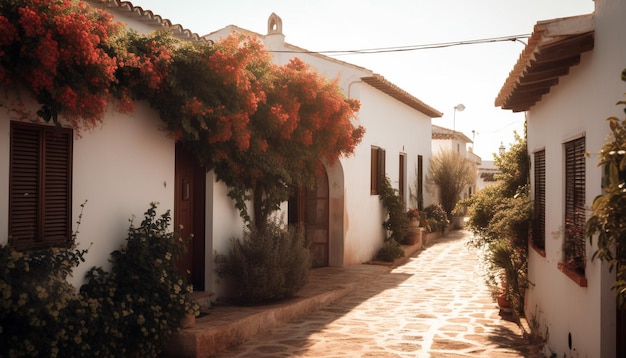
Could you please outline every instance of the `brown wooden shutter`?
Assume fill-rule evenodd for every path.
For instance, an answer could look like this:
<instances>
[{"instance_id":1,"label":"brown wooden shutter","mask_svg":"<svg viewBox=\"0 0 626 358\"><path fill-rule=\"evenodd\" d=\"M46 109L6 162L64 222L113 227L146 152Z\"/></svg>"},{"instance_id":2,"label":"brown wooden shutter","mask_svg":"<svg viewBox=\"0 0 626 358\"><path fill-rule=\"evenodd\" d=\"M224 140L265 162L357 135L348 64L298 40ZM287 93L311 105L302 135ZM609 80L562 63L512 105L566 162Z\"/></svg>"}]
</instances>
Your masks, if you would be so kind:
<instances>
[{"instance_id":1,"label":"brown wooden shutter","mask_svg":"<svg viewBox=\"0 0 626 358\"><path fill-rule=\"evenodd\" d=\"M34 241L38 237L39 195L40 173L39 169L40 153L39 147L40 139L40 132L24 126L12 125L11 130L10 176L9 236L12 242Z\"/></svg>"},{"instance_id":2,"label":"brown wooden shutter","mask_svg":"<svg viewBox=\"0 0 626 358\"><path fill-rule=\"evenodd\" d=\"M67 243L71 235L71 173L72 151L72 131L68 129L61 129L49 126L42 126L13 122L11 126L10 183L9 214L9 230L10 244L19 249L28 249Z\"/></svg>"},{"instance_id":3,"label":"brown wooden shutter","mask_svg":"<svg viewBox=\"0 0 626 358\"><path fill-rule=\"evenodd\" d=\"M534 211L535 217L533 223L533 242L536 247L545 251L545 203L546 205L545 196L546 194L545 149L534 153Z\"/></svg>"},{"instance_id":4,"label":"brown wooden shutter","mask_svg":"<svg viewBox=\"0 0 626 358\"><path fill-rule=\"evenodd\" d=\"M386 153L384 149L380 148L378 150L378 183L377 192L380 193L382 192L382 186L384 182L386 174Z\"/></svg>"},{"instance_id":5,"label":"brown wooden shutter","mask_svg":"<svg viewBox=\"0 0 626 358\"><path fill-rule=\"evenodd\" d=\"M423 157L422 155L418 155L417 164L417 174L418 178L417 179L417 197L418 207L419 211L424 209L423 190Z\"/></svg>"},{"instance_id":6,"label":"brown wooden shutter","mask_svg":"<svg viewBox=\"0 0 626 358\"><path fill-rule=\"evenodd\" d=\"M406 164L406 155L400 152L399 157L399 186L398 188L400 197L404 200L405 196L405 182L406 168L405 170Z\"/></svg>"},{"instance_id":7,"label":"brown wooden shutter","mask_svg":"<svg viewBox=\"0 0 626 358\"><path fill-rule=\"evenodd\" d=\"M565 143L566 171L566 180L565 184L566 188L565 207L566 232L564 246L564 259L579 258L584 262L585 254L585 240L583 234L573 235L568 235L568 223L574 228L573 231L583 233L586 219L585 208L585 137ZM578 268L584 271L584 266Z\"/></svg>"},{"instance_id":8,"label":"brown wooden shutter","mask_svg":"<svg viewBox=\"0 0 626 358\"><path fill-rule=\"evenodd\" d=\"M371 167L370 186L370 194L373 195L379 194L378 193L378 148L374 147L371 147L371 162L370 169Z\"/></svg>"},{"instance_id":9,"label":"brown wooden shutter","mask_svg":"<svg viewBox=\"0 0 626 358\"><path fill-rule=\"evenodd\" d=\"M71 234L70 219L71 211L71 158L72 138L68 133L53 129L47 129L43 144L44 156L44 185L42 206L43 208L43 224L42 241L47 244L60 244L66 242Z\"/></svg>"}]
</instances>

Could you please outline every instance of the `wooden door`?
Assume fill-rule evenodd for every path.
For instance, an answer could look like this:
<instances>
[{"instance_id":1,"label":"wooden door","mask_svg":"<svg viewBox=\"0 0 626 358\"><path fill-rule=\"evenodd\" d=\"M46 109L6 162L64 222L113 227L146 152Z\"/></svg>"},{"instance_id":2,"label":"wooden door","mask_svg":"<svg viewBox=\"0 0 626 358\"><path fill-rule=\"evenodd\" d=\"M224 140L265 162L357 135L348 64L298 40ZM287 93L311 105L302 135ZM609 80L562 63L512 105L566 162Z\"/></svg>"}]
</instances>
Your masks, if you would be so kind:
<instances>
[{"instance_id":1,"label":"wooden door","mask_svg":"<svg viewBox=\"0 0 626 358\"><path fill-rule=\"evenodd\" d=\"M315 184L312 188L301 188L294 191L289 201L289 210L288 217L291 224L299 223L304 224L307 241L310 246L312 262L312 267L323 267L329 265L329 191L328 178L326 172L320 162L320 169L316 175Z\"/></svg>"},{"instance_id":2,"label":"wooden door","mask_svg":"<svg viewBox=\"0 0 626 358\"><path fill-rule=\"evenodd\" d=\"M206 173L204 169L197 161L193 155L179 143L177 142L175 160L175 192L174 227L181 230L181 234L185 238L193 237L187 241L186 251L178 263L179 270L193 286L195 291L204 291L205 251L205 237L204 233L205 227L204 223L205 215L205 181Z\"/></svg>"}]
</instances>

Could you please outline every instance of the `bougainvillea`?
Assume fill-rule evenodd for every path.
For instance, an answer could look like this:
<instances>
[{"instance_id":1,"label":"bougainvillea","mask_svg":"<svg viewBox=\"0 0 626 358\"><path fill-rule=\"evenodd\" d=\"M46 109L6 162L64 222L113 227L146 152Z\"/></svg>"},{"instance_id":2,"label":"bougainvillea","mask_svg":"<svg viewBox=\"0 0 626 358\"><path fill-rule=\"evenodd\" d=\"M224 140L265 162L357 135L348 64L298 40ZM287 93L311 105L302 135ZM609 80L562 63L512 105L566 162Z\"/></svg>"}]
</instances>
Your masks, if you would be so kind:
<instances>
[{"instance_id":1,"label":"bougainvillea","mask_svg":"<svg viewBox=\"0 0 626 358\"><path fill-rule=\"evenodd\" d=\"M215 169L218 178L231 188L231 195L245 220L250 221L245 205L250 188L254 192L255 216L260 223L287 198L289 187L309 183L322 158L330 164L342 155L349 155L362 138L364 130L353 122L360 103L344 97L336 81L329 81L309 69L301 60L295 59L283 66L273 65L269 54L258 40L240 35L232 35L219 42L201 41L178 42L167 31L141 35L112 22L112 17L77 0L8 0L0 3L0 84L28 89L41 105L37 113L43 119L59 125L59 118L76 129L91 128L99 124L109 103L117 100L120 110L131 111L135 100L146 100L159 114L171 136L194 151L207 170Z\"/></svg>"},{"instance_id":2,"label":"bougainvillea","mask_svg":"<svg viewBox=\"0 0 626 358\"><path fill-rule=\"evenodd\" d=\"M110 15L102 11L95 10L81 1L69 0L7 0L0 3L0 73L0 83L10 86L23 86L33 94L41 106L37 114L43 119L57 123L59 115L63 115L74 128L90 128L99 123L111 97L109 91L115 79L116 60L105 51L109 38L119 30L119 26L113 23Z\"/></svg>"},{"instance_id":3,"label":"bougainvillea","mask_svg":"<svg viewBox=\"0 0 626 358\"><path fill-rule=\"evenodd\" d=\"M232 188L230 195L235 200L245 219L250 220L245 205L246 189L253 189L254 214L256 226L264 224L268 215L279 207L280 203L287 200L290 188L310 184L322 158L331 164L343 155L350 155L363 136L365 130L360 126L354 124L355 114L359 107L359 101L345 98L336 80L330 81L313 71L300 59L296 58L283 66L271 66L271 72L263 77L262 83L267 100L259 102L258 109L250 119L250 149L245 152L232 152L217 164L215 169L218 179L223 180Z\"/></svg>"},{"instance_id":4,"label":"bougainvillea","mask_svg":"<svg viewBox=\"0 0 626 358\"><path fill-rule=\"evenodd\" d=\"M240 37L232 36L216 44L209 42L189 42L181 44L172 53L169 70L160 86L144 93L146 99L159 111L161 118L175 138L194 148L201 160L211 169L212 164L226 157L231 150L230 146L239 151L246 151L250 145L250 132L248 126L251 116L256 112L259 101L265 100L265 94L259 79L267 72L270 64L268 54L263 50L262 45L255 41L245 41Z\"/></svg>"}]
</instances>

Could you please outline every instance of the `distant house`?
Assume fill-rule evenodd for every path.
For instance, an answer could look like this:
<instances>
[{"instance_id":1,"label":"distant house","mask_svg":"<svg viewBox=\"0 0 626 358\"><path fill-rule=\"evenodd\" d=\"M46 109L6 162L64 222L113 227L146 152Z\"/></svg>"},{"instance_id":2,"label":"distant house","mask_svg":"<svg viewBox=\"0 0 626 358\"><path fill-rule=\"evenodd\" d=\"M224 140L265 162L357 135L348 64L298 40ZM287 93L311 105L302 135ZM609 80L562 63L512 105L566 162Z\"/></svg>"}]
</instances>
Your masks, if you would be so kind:
<instances>
[{"instance_id":1,"label":"distant house","mask_svg":"<svg viewBox=\"0 0 626 358\"><path fill-rule=\"evenodd\" d=\"M422 200L428 203L432 201L422 189L431 151L431 119L442 114L379 75L365 68L341 61L286 43L281 17L271 13L268 19L267 34L263 35L231 25L206 35L206 39L219 40L235 32L251 36L260 40L268 50L273 52L275 64L286 64L291 58L298 57L323 76L330 79L339 78L339 83L345 95L362 102L357 121L366 129L365 136L353 155L347 158L342 158L332 166L325 164L326 174L319 178L315 195L293 197L288 204L289 222L305 222L308 236L314 239L315 247L313 251L314 263L319 266L342 266L362 263L371 259L381 246L385 234L381 225L384 213L378 194L383 174L388 176L394 186L408 202L410 190L414 190L422 196ZM307 210L315 209L318 215L307 215ZM225 251L225 246L221 244L220 249Z\"/></svg>"},{"instance_id":2,"label":"distant house","mask_svg":"<svg viewBox=\"0 0 626 358\"><path fill-rule=\"evenodd\" d=\"M495 165L494 161L482 161L480 165L479 165L477 169L478 173L477 184L477 190L480 190L497 183L497 179L496 178L497 174L501 173L500 169Z\"/></svg>"},{"instance_id":3,"label":"distant house","mask_svg":"<svg viewBox=\"0 0 626 358\"><path fill-rule=\"evenodd\" d=\"M65 174L62 208L45 208L47 214L55 214L63 224L67 235L80 214L80 204L88 199L78 237L79 248L91 247L85 261L74 273L73 283L79 285L90 266L107 266L109 255L125 241L129 217L141 219L150 202L157 201L161 211L172 210L175 226L183 225L194 237L193 243L182 263L190 275L195 290L220 293L224 290L213 269L215 252L227 253L232 237L242 236L243 224L224 184L217 181L213 172L206 173L189 152L167 137L158 113L146 103L138 103L133 114L118 113L113 108L106 114L101 126L78 137L69 129L63 129L59 148L66 156L62 169ZM341 159L317 178L315 190L302 191L284 206L290 221L307 222L307 233L313 242L314 262L316 266L346 266L370 260L381 246L384 233L382 223L384 214L378 195L383 174L389 176L394 186L408 199L410 186L422 187L430 156L431 118L440 117L441 113L369 70L317 54L312 54L285 42L280 18L273 14L269 19L267 35L257 35L269 49L289 49L318 71L331 79L340 76L340 84L346 96L361 100L359 122L368 130L353 156ZM11 165L25 135L44 139L51 135L52 127L28 118L19 118L1 106L0 111L0 189L0 217L8 218L13 211L11 196L38 195L33 192L19 192L17 171ZM143 34L164 28L185 41L206 41L196 34L130 2L115 0L88 0L89 5L107 10L119 21ZM10 233L11 220L0 220L0 244L13 244L15 239ZM34 170L27 180L48 180L44 171ZM241 28L229 27L208 36L213 39ZM33 229L32 241L42 240L36 232L47 230L44 225ZM276 62L285 63L294 53L276 55ZM35 103L25 99L25 105L37 108ZM425 202L432 200L423 193Z\"/></svg>"},{"instance_id":4,"label":"distant house","mask_svg":"<svg viewBox=\"0 0 626 358\"><path fill-rule=\"evenodd\" d=\"M591 258L597 247L581 233L590 214L589 209L595 197L602 193L603 170L598 165L598 153L609 131L605 118L615 115L623 118L622 108L616 106L626 89L619 76L626 65L626 49L623 45L623 37L626 32L626 2L617 0L596 0L593 14L543 21L536 23L532 35L497 97L496 105L509 110L527 112L527 128L528 148L531 159L531 196L534 202L534 221L529 253L528 272L530 284L526 294L526 315L546 338L546 356L603 357L625 357L626 333L624 314L617 316L615 294L610 288L615 279L614 273L610 273L606 264Z\"/></svg>"},{"instance_id":5,"label":"distant house","mask_svg":"<svg viewBox=\"0 0 626 358\"><path fill-rule=\"evenodd\" d=\"M461 132L434 125L432 127L432 152L435 154L443 150L452 151L458 153L461 157L465 158L474 164L478 168L482 161L480 157L473 152L471 147L468 148L468 144L472 144L474 142ZM469 186L462 191L461 199L467 198L471 196L476 192L478 184L478 178L476 185Z\"/></svg>"}]
</instances>

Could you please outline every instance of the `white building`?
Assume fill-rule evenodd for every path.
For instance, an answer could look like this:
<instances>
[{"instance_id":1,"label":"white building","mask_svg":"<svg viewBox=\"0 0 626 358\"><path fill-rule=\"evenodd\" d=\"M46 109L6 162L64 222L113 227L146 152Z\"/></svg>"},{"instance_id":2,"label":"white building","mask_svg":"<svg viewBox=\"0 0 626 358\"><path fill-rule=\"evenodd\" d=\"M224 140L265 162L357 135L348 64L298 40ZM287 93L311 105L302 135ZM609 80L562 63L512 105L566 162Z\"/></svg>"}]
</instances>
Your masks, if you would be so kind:
<instances>
[{"instance_id":1,"label":"white building","mask_svg":"<svg viewBox=\"0 0 626 358\"><path fill-rule=\"evenodd\" d=\"M91 247L85 261L74 273L73 284L80 285L86 271L93 266L108 266L109 255L125 241L129 218L134 216L140 221L150 202L159 201L159 211L172 210L175 225L184 224L195 236L186 262L195 289L220 293L223 289L213 270L215 252L227 253L232 237L241 236L243 224L224 184L216 181L213 172L207 173L161 129L162 125L157 113L145 103L138 103L134 114L121 114L111 108L98 128L82 134L81 138L68 134L69 207L66 224L71 227L78 219L81 204L88 199L78 237L79 248ZM280 17L270 15L267 35L257 35L268 49L303 52L297 55L319 72L330 78L340 77L340 84L346 96L360 100L359 123L368 131L353 155L325 168L326 174L318 178L314 197L297 197L288 206L296 207L294 220L303 220L306 208L316 208L315 222L308 222L308 234L315 238L315 263L319 266L342 266L362 263L371 259L382 245L384 233L382 226L384 212L377 194L381 173L389 176L394 186L408 199L408 190L419 174L425 175L430 155L431 119L442 114L378 75L366 69L317 54L310 53L284 42ZM199 36L129 2L114 0L89 0L90 5L109 11L115 18L142 33L160 29L170 29L179 39L198 40ZM40 124L23 124L24 119L13 116L9 110L1 109L0 118L0 217L9 217L10 208L9 189L11 185L11 143L15 141L11 134L14 128L40 131L51 127ZM8 223L0 220L0 244L10 243ZM207 36L216 39L233 31L251 32L231 26ZM275 62L284 65L295 53L276 54ZM180 198L183 192L189 193L186 198ZM36 103L26 103L36 109Z\"/></svg>"},{"instance_id":2,"label":"white building","mask_svg":"<svg viewBox=\"0 0 626 358\"><path fill-rule=\"evenodd\" d=\"M596 0L594 14L537 22L532 35L496 99L496 106L515 111L527 111L527 125L528 148L532 161L531 172L532 196L535 207L535 220L529 252L528 272L530 283L526 296L526 315L530 322L536 322L540 333L547 339L545 355L583 357L625 357L624 316L616 321L616 306L615 293L609 289L615 278L614 273L610 273L606 264L591 258L597 247L584 237L570 236L568 232L584 231L585 220L590 216L589 209L595 197L602 193L602 168L598 167L598 153L609 131L605 118L615 115L623 117L622 108L615 106L626 90L626 83L619 78L626 65L626 49L623 45L623 37L626 32L626 2L619 0Z\"/></svg>"}]
</instances>

